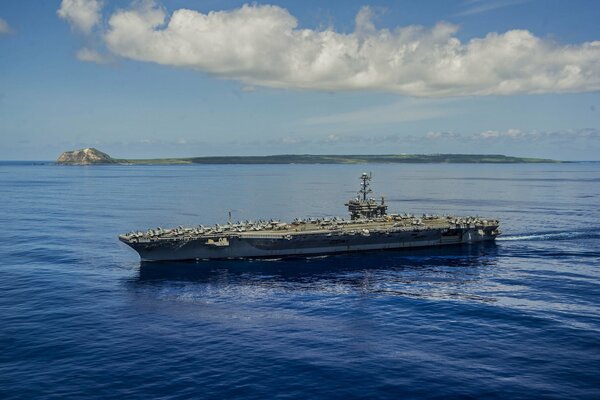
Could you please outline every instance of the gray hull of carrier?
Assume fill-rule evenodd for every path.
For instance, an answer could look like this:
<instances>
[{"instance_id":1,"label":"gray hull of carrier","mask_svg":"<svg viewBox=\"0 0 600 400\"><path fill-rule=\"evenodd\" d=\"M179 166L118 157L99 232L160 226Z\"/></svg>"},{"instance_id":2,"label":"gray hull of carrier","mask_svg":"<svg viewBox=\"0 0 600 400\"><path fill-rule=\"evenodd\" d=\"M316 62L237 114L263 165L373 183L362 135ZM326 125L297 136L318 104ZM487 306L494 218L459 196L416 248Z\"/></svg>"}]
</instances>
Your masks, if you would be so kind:
<instances>
[{"instance_id":1,"label":"gray hull of carrier","mask_svg":"<svg viewBox=\"0 0 600 400\"><path fill-rule=\"evenodd\" d=\"M498 220L475 217L435 216L424 215L420 217L409 215L388 214L383 197L379 203L368 197L370 176L363 174L359 196L347 203L351 218L347 220L338 218L309 219L305 220L297 219L289 223L274 221L239 222L209 227L200 226L192 228L180 227L172 229L152 229L146 232L133 232L119 236L120 240L137 251L143 261L209 260L214 259L263 258L296 257L370 251L415 248L475 243L494 240L500 233Z\"/></svg>"}]
</instances>

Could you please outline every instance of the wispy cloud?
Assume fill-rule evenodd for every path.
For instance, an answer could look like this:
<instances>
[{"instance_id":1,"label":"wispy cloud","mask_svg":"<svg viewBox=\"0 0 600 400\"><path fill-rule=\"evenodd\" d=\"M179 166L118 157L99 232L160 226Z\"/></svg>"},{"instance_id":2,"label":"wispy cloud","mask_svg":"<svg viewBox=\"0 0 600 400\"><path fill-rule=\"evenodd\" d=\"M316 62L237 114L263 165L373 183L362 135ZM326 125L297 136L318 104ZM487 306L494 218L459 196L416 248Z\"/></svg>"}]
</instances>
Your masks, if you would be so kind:
<instances>
[{"instance_id":1,"label":"wispy cloud","mask_svg":"<svg viewBox=\"0 0 600 400\"><path fill-rule=\"evenodd\" d=\"M591 140L600 142L600 129L590 128L548 131L540 130L523 130L512 128L505 130L488 130L476 133L461 133L449 131L433 131L417 134L398 133L383 135L353 134L332 133L317 137L287 137L276 140L277 144L286 145L290 147L309 144L334 145L359 144L370 145L381 145L403 143L419 143L423 144L430 143L441 143L448 144L452 143L465 144L500 142L516 142L533 144L542 141L562 141L571 142L584 139L589 144Z\"/></svg>"},{"instance_id":2,"label":"wispy cloud","mask_svg":"<svg viewBox=\"0 0 600 400\"><path fill-rule=\"evenodd\" d=\"M14 32L14 31L7 22L7 21L1 18L0 19L0 35L6 34L10 34Z\"/></svg>"},{"instance_id":3,"label":"wispy cloud","mask_svg":"<svg viewBox=\"0 0 600 400\"><path fill-rule=\"evenodd\" d=\"M112 62L110 58L101 54L95 50L85 47L79 50L76 55L76 58L81 61L90 62L101 64L104 64Z\"/></svg>"},{"instance_id":4,"label":"wispy cloud","mask_svg":"<svg viewBox=\"0 0 600 400\"><path fill-rule=\"evenodd\" d=\"M459 113L460 110L447 104L451 101L445 100L406 99L389 105L371 107L344 113L328 114L308 118L303 122L308 125L349 125L359 129L365 126L381 125L411 121L425 120L432 119Z\"/></svg>"},{"instance_id":5,"label":"wispy cloud","mask_svg":"<svg viewBox=\"0 0 600 400\"><path fill-rule=\"evenodd\" d=\"M466 137L477 140L501 140L524 141L538 141L559 140L566 141L582 139L591 140L600 140L600 129L592 128L557 130L551 130L547 131L541 130L523 130L513 128L503 131L491 130L485 131Z\"/></svg>"},{"instance_id":6,"label":"wispy cloud","mask_svg":"<svg viewBox=\"0 0 600 400\"><path fill-rule=\"evenodd\" d=\"M468 0L463 2L463 10L454 15L461 16L468 16L475 15L491 11L498 9L518 5L527 2L531 0Z\"/></svg>"},{"instance_id":7,"label":"wispy cloud","mask_svg":"<svg viewBox=\"0 0 600 400\"><path fill-rule=\"evenodd\" d=\"M430 131L425 134L424 137L427 140L451 140L462 139L461 135L455 132L448 132L444 131L442 132L438 132Z\"/></svg>"}]
</instances>

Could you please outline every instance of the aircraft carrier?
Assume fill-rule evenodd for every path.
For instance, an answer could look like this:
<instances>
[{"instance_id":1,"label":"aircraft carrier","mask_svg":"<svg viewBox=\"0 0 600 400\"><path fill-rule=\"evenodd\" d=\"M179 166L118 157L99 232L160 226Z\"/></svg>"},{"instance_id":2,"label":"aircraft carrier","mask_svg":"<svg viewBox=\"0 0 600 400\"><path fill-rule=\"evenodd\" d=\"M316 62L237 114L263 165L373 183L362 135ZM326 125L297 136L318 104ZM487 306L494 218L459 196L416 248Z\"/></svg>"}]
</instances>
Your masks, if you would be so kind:
<instances>
[{"instance_id":1,"label":"aircraft carrier","mask_svg":"<svg viewBox=\"0 0 600 400\"><path fill-rule=\"evenodd\" d=\"M290 222L275 220L244 221L235 223L229 222L223 225L188 227L181 226L171 229L156 228L143 232L132 232L120 235L119 239L139 253L142 261L202 260L246 258L274 258L294 256L309 256L351 252L453 245L494 240L500 233L498 220L478 217L439 216L435 215L388 214L384 198L379 201L369 196L371 175L364 172L360 178L361 184L357 197L345 203L350 215L349 219L340 218L296 219Z\"/></svg>"}]
</instances>

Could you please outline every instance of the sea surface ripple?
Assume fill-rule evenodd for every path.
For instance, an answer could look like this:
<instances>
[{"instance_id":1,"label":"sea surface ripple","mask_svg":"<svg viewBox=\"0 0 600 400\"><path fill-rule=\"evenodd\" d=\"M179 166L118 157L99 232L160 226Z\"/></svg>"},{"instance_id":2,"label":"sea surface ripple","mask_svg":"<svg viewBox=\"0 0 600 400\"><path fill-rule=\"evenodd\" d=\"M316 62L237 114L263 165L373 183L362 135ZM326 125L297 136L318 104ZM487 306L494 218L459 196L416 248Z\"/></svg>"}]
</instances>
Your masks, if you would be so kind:
<instances>
[{"instance_id":1,"label":"sea surface ripple","mask_svg":"<svg viewBox=\"0 0 600 400\"><path fill-rule=\"evenodd\" d=\"M449 165L119 166L63 167L48 164L0 163L0 399L57 399L314 398L512 398L599 399L600 387L600 164L494 165ZM374 193L385 195L391 211L491 216L501 218L503 234L496 244L282 260L198 262L194 263L140 263L136 253L117 241L118 234L132 230L225 222L230 209L236 219L344 216L344 201L354 196L362 170L372 170Z\"/></svg>"}]
</instances>

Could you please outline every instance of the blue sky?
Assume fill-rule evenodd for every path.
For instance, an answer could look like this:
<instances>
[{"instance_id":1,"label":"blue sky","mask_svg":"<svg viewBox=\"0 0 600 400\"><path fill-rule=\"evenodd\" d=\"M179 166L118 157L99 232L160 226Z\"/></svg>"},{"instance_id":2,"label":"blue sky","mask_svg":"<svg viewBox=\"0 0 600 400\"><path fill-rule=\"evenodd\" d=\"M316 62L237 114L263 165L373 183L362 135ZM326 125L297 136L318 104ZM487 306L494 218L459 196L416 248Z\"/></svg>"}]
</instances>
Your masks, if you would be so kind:
<instances>
[{"instance_id":1,"label":"blue sky","mask_svg":"<svg viewBox=\"0 0 600 400\"><path fill-rule=\"evenodd\" d=\"M3 0L0 5L0 160L53 160L64 150L93 146L119 158L300 153L328 154L355 153L494 153L576 160L600 160L600 1L503 0L417 1L273 1L247 4L239 1L135 1L87 0L39 1Z\"/></svg>"}]
</instances>

